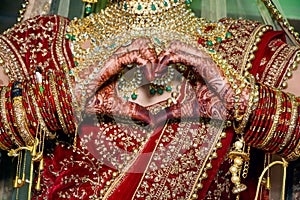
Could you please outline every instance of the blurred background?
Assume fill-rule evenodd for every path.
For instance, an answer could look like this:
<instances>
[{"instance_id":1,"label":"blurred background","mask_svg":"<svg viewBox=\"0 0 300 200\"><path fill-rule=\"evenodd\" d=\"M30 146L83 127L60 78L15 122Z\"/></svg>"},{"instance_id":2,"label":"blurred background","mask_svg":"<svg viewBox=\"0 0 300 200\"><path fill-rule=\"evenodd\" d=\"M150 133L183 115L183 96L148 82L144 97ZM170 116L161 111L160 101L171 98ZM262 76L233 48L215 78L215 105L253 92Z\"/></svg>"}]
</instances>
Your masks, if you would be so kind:
<instances>
[{"instance_id":1,"label":"blurred background","mask_svg":"<svg viewBox=\"0 0 300 200\"><path fill-rule=\"evenodd\" d=\"M57 0L1 0L0 9L0 32L2 32L16 23L17 19L19 16L19 10L23 9L22 4L29 3L30 11L26 16L32 16L40 14L59 14L71 18L83 16L83 4L81 0L65 0L61 1ZM227 17L252 19L262 21L261 14L258 8L261 4L257 3L262 1L258 0L193 0L192 4L192 8L197 15L211 19L213 19L227 16ZM300 0L274 0L274 3L278 4L280 9L299 33L300 30ZM95 13L106 5L106 0L100 0L94 8Z\"/></svg>"}]
</instances>

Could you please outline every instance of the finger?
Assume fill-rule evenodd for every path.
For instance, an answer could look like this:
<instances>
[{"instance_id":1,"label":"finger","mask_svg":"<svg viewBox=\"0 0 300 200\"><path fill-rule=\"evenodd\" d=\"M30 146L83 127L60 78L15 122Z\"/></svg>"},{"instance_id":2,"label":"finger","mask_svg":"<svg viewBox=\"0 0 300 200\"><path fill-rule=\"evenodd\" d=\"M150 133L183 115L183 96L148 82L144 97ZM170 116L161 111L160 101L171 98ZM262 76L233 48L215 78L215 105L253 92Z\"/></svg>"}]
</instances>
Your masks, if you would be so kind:
<instances>
[{"instance_id":1,"label":"finger","mask_svg":"<svg viewBox=\"0 0 300 200\"><path fill-rule=\"evenodd\" d=\"M94 95L88 103L86 107L85 112L88 114L104 114L113 116L124 117L128 117L133 119L142 121L150 124L151 118L147 110L139 105L129 101L127 101L119 96L115 90L116 83L114 82L98 91L96 95Z\"/></svg>"},{"instance_id":2,"label":"finger","mask_svg":"<svg viewBox=\"0 0 300 200\"><path fill-rule=\"evenodd\" d=\"M197 85L196 88L196 92L198 105L198 109L200 113L200 116L203 117L215 119L224 120L228 118L228 113L223 101L220 98L216 93L208 88L207 85Z\"/></svg>"},{"instance_id":3,"label":"finger","mask_svg":"<svg viewBox=\"0 0 300 200\"><path fill-rule=\"evenodd\" d=\"M115 55L118 55L126 53L133 51L140 51L140 53L145 60L149 60L149 61L142 70L144 75L147 79L149 81L153 80L154 71L155 65L156 62L157 64L157 56L154 48L152 44L151 43L150 39L146 38L139 38L135 40L129 45L122 47L115 52Z\"/></svg>"},{"instance_id":4,"label":"finger","mask_svg":"<svg viewBox=\"0 0 300 200\"><path fill-rule=\"evenodd\" d=\"M141 48L140 50L140 54L144 57L143 58L149 61L142 69L144 75L146 79L150 82L154 79L155 71L157 60L157 56L155 50L152 48L145 48L147 49Z\"/></svg>"},{"instance_id":5,"label":"finger","mask_svg":"<svg viewBox=\"0 0 300 200\"><path fill-rule=\"evenodd\" d=\"M133 51L125 54L124 55L114 56L107 60L103 66L99 70L98 74L97 74L91 79L89 83L86 87L86 93L87 97L88 97L92 96L99 87L100 87L107 81L112 77L118 74L123 70L125 66L129 64L136 63L141 66L146 65L149 61L143 58L142 57L139 53L139 51Z\"/></svg>"},{"instance_id":6,"label":"finger","mask_svg":"<svg viewBox=\"0 0 300 200\"><path fill-rule=\"evenodd\" d=\"M170 45L168 49L168 51L169 51L176 54L180 52L184 52L190 55L194 55L195 56L204 58L208 58L210 57L209 54L206 53L205 50L201 49L201 47L200 46L196 47L190 45L183 42L176 40L178 41L173 41Z\"/></svg>"}]
</instances>

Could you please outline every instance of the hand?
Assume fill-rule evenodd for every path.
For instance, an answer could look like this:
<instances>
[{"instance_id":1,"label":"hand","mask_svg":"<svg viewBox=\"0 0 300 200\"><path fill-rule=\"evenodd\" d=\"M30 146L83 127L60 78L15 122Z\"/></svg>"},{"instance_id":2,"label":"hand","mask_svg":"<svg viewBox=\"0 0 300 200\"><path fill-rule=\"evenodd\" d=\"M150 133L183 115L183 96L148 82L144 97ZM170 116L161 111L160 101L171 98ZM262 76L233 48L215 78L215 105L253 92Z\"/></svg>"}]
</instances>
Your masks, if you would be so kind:
<instances>
[{"instance_id":1,"label":"hand","mask_svg":"<svg viewBox=\"0 0 300 200\"><path fill-rule=\"evenodd\" d=\"M154 49L150 47L150 40L146 38L140 38L133 41L130 45L121 47L111 56L105 62L100 68L98 65L90 66L88 70L83 71L78 74L81 80L89 79L90 81L86 88L86 92L85 96L90 97L107 81L112 77L116 75L122 71L126 65L135 63L140 66L147 66L142 68L143 72L147 78L151 79L151 70L156 62L157 58ZM80 101L83 97L81 92L76 85L82 83L75 83L76 91L75 90L76 99ZM88 78L93 71L95 67L98 67L99 71L92 80Z\"/></svg>"},{"instance_id":2,"label":"hand","mask_svg":"<svg viewBox=\"0 0 300 200\"><path fill-rule=\"evenodd\" d=\"M88 114L105 114L113 116L116 115L116 116L131 117L132 119L139 120L143 121L149 124L151 123L151 118L150 120L149 112L143 107L135 103L126 100L119 96L116 91L117 86L117 81L114 82L104 87L95 94L90 100L87 104L85 111Z\"/></svg>"},{"instance_id":3,"label":"hand","mask_svg":"<svg viewBox=\"0 0 300 200\"><path fill-rule=\"evenodd\" d=\"M166 118L198 118L196 117L209 118L223 120L228 119L228 112L223 103L217 95L212 91L208 89L206 85L200 82L196 82L193 87L189 82L185 81L185 82L182 86L179 97L176 104L168 108L164 111L155 116L155 120L154 124L162 122L166 120Z\"/></svg>"},{"instance_id":4,"label":"hand","mask_svg":"<svg viewBox=\"0 0 300 200\"><path fill-rule=\"evenodd\" d=\"M203 107L203 97L210 96L209 104L205 104L209 107L205 108L209 112L211 105L219 105L216 107L222 108L221 103L222 103L230 115L226 115L231 118L234 110L234 104L235 92L222 70L212 59L209 55L199 49L178 41L175 41L170 44L169 48L165 49L158 57L159 63L158 71L162 71L164 67L172 63L181 63L187 66L189 66L196 76L201 77L205 83L205 87L199 87L197 93L199 106ZM249 95L249 88L245 87L241 93L239 102L241 112L246 109L247 104ZM224 110L220 110L219 113L220 116L224 116ZM213 91L214 95L210 93Z\"/></svg>"}]
</instances>

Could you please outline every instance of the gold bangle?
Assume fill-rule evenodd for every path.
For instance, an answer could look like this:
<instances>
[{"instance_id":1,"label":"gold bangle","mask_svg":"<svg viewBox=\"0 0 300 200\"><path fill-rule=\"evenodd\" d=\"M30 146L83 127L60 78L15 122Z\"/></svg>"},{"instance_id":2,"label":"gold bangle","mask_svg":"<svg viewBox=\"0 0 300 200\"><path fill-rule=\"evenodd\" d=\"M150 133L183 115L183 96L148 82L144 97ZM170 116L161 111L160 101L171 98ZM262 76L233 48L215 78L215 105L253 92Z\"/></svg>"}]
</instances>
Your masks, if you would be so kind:
<instances>
[{"instance_id":1,"label":"gold bangle","mask_svg":"<svg viewBox=\"0 0 300 200\"><path fill-rule=\"evenodd\" d=\"M3 116L2 116L1 116L0 121L1 119L1 124L2 126L0 128L1 134L6 134L2 137L4 137L3 140L4 142L8 143L13 144L13 143L9 137L9 136L5 130L5 128L3 122L2 123ZM9 147L7 146L3 143L2 142L1 140L0 143L0 148L4 150L9 150L10 145ZM2 100L0 100L0 109L1 115L2 115L2 112L1 112L3 108L1 107L3 107ZM4 87L5 86L1 87L1 91L0 94L2 94L2 91Z\"/></svg>"},{"instance_id":2,"label":"gold bangle","mask_svg":"<svg viewBox=\"0 0 300 200\"><path fill-rule=\"evenodd\" d=\"M292 152L288 155L286 157L287 160L290 161L296 160L300 155L300 141L298 141L298 143L296 147L293 152Z\"/></svg>"},{"instance_id":3,"label":"gold bangle","mask_svg":"<svg viewBox=\"0 0 300 200\"><path fill-rule=\"evenodd\" d=\"M13 111L16 122L17 128L20 135L24 142L25 142L26 146L32 146L34 142L34 138L31 134L28 127L28 122L25 114L24 109L22 102L22 96L18 96L13 98Z\"/></svg>"},{"instance_id":4,"label":"gold bangle","mask_svg":"<svg viewBox=\"0 0 300 200\"><path fill-rule=\"evenodd\" d=\"M252 113L252 112L256 107L257 105L259 92L258 91L259 88L258 87L255 83L254 77L250 79L251 83L251 92L249 98L248 105L244 115L243 116L242 120L239 126L236 129L235 123L233 123L235 131L237 134L241 134L244 130L248 122L249 118Z\"/></svg>"},{"instance_id":5,"label":"gold bangle","mask_svg":"<svg viewBox=\"0 0 300 200\"><path fill-rule=\"evenodd\" d=\"M6 132L9 136L12 142L19 147L21 147L24 145L17 139L16 138L15 133L11 130L6 114L7 108L6 110L5 101L6 100L5 95L8 90L8 88L4 86L1 92L1 103L2 107L1 111L3 122L4 123L2 123Z\"/></svg>"}]
</instances>

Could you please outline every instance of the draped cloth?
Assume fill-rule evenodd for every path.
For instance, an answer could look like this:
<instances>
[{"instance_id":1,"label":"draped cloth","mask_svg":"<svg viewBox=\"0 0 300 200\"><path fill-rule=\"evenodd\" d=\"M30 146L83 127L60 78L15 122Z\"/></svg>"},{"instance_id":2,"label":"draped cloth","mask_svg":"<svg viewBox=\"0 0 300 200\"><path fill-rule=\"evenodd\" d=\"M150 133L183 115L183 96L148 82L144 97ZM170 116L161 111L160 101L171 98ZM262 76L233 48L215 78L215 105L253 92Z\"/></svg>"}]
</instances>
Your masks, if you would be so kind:
<instances>
[{"instance_id":1,"label":"draped cloth","mask_svg":"<svg viewBox=\"0 0 300 200\"><path fill-rule=\"evenodd\" d=\"M97 199L103 197L109 199L189 199L195 194L198 199L232 199L230 177L228 170L229 161L225 159L234 135L231 126L223 131L224 122L220 121L188 118L180 120L166 119L165 123L150 127L142 123L133 124L129 121L114 119L109 116L104 116L95 120L93 115L80 128L80 137L78 141L76 152L68 142L61 142L50 147L44 156L45 168L42 174L41 191L34 191L34 199ZM62 70L60 66L65 65L71 68L75 67L68 41L63 38L68 24L68 20L58 16L50 16L48 17L36 17L14 27L3 34L0 38L0 56L10 73L10 77L16 80L24 80L37 64L45 71L51 69ZM257 81L273 87L280 87L298 50L285 44L282 32L267 31L262 37L258 47L251 71ZM249 51L253 46L257 36L265 26L253 21L228 19L224 18L222 22L232 34L232 38L212 47L239 71L247 61ZM253 193L250 187L243 199L253 199ZM21 74L16 73L15 67L23 69ZM256 184L249 181L249 185Z\"/></svg>"}]
</instances>

